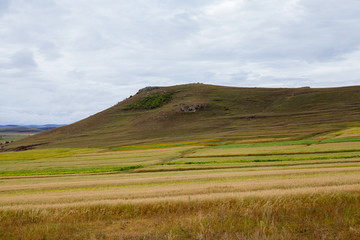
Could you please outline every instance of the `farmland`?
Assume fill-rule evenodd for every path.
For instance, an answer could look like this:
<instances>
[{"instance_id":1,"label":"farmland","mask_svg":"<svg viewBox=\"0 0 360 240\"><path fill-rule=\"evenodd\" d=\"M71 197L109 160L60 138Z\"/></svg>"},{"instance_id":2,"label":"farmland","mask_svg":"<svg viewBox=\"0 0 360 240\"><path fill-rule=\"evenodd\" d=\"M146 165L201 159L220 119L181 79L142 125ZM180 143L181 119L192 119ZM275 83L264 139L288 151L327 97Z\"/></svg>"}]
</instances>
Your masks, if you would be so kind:
<instances>
[{"instance_id":1,"label":"farmland","mask_svg":"<svg viewBox=\"0 0 360 240\"><path fill-rule=\"evenodd\" d=\"M7 144L35 134L43 131L55 128L60 126L62 125L34 125L26 126L6 125L0 125L0 145L7 145Z\"/></svg>"},{"instance_id":2,"label":"farmland","mask_svg":"<svg viewBox=\"0 0 360 240\"><path fill-rule=\"evenodd\" d=\"M360 147L358 127L352 125L346 129L329 134L301 140L273 141L253 140L246 142L242 141L210 139L206 141L182 142L126 146L115 148L62 148L31 150L22 152L6 152L0 154L0 238L5 239L345 239L358 239L360 235Z\"/></svg>"},{"instance_id":3,"label":"farmland","mask_svg":"<svg viewBox=\"0 0 360 240\"><path fill-rule=\"evenodd\" d=\"M359 86L351 87L318 89L306 88L238 88L196 84L187 84L170 87L153 87L141 89L138 93L101 112L75 123L30 136L6 145L0 152L0 239L206 239L360 239L360 90Z\"/></svg>"},{"instance_id":4,"label":"farmland","mask_svg":"<svg viewBox=\"0 0 360 240\"><path fill-rule=\"evenodd\" d=\"M31 134L25 133L13 133L1 132L0 135L0 144L5 145L5 143L7 143L15 141L28 136Z\"/></svg>"}]
</instances>

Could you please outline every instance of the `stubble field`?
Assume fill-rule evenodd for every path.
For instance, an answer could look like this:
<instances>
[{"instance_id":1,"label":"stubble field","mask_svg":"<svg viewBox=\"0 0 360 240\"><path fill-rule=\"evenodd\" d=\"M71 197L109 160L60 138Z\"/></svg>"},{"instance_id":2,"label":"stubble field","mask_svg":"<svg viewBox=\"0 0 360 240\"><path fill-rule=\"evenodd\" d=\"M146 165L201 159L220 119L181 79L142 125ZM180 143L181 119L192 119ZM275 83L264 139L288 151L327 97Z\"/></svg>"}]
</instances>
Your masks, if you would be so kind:
<instances>
[{"instance_id":1,"label":"stubble field","mask_svg":"<svg viewBox=\"0 0 360 240\"><path fill-rule=\"evenodd\" d=\"M324 141L317 139L244 143L219 141L187 142L154 145L132 146L113 149L50 149L0 153L0 239L360 239L360 137L349 130L337 135L328 136Z\"/></svg>"}]
</instances>

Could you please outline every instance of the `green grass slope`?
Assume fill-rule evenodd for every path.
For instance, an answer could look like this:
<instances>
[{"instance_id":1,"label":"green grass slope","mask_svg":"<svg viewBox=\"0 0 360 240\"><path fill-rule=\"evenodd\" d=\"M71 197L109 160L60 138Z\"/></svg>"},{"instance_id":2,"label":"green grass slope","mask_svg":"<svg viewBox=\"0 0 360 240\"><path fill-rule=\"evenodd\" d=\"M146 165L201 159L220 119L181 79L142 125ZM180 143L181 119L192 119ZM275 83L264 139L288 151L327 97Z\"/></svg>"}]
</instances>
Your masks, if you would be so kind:
<instances>
[{"instance_id":1,"label":"green grass slope","mask_svg":"<svg viewBox=\"0 0 360 240\"><path fill-rule=\"evenodd\" d=\"M103 148L142 144L217 139L228 141L265 141L270 138L280 140L288 140L322 136L345 128L358 123L360 119L360 86L352 87L314 89L310 88L243 88L196 84L188 84L178 86L151 88L143 89L133 96L101 112L73 124L44 132L28 137L10 144L7 148L16 149L60 147L98 147Z\"/></svg>"}]
</instances>

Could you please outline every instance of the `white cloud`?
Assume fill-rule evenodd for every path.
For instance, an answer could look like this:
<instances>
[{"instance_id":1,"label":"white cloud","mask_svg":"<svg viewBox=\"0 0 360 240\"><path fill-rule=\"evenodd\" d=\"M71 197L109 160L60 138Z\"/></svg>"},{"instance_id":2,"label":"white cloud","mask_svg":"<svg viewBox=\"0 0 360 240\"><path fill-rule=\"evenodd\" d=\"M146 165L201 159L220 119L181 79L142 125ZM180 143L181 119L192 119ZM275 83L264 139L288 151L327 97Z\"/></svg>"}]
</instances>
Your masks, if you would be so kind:
<instances>
[{"instance_id":1,"label":"white cloud","mask_svg":"<svg viewBox=\"0 0 360 240\"><path fill-rule=\"evenodd\" d=\"M21 69L26 69L33 68L37 67L37 63L35 62L33 53L31 51L24 49L15 53L11 58L10 67Z\"/></svg>"},{"instance_id":2,"label":"white cloud","mask_svg":"<svg viewBox=\"0 0 360 240\"><path fill-rule=\"evenodd\" d=\"M111 0L98 1L92 0L51 0L47 1L35 0L0 1L0 101L0 124L17 123L67 123L81 119L114 104L147 85L169 85L196 82L242 86L299 87L307 85L318 87L352 85L359 83L360 4L358 0L265 0L192 0L174 1L144 0L125 1Z\"/></svg>"},{"instance_id":3,"label":"white cloud","mask_svg":"<svg viewBox=\"0 0 360 240\"><path fill-rule=\"evenodd\" d=\"M5 14L6 14L7 10L8 11L10 0L4 0L0 1L0 17Z\"/></svg>"},{"instance_id":4,"label":"white cloud","mask_svg":"<svg viewBox=\"0 0 360 240\"><path fill-rule=\"evenodd\" d=\"M227 0L223 1L219 1L212 5L207 6L205 9L205 13L212 16L216 16L217 15L221 17L225 16L228 14L232 14L236 13L244 2L243 0Z\"/></svg>"}]
</instances>

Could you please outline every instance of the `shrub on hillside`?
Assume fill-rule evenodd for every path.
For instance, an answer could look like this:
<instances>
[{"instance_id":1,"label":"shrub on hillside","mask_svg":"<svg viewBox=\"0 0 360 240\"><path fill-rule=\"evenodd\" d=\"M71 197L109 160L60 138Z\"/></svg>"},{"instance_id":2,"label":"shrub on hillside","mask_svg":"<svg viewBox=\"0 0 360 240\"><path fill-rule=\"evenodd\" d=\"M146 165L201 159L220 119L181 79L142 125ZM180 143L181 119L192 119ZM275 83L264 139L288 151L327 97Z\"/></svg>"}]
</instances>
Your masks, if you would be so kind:
<instances>
[{"instance_id":1,"label":"shrub on hillside","mask_svg":"<svg viewBox=\"0 0 360 240\"><path fill-rule=\"evenodd\" d=\"M166 93L164 94L156 94L149 96L146 97L139 101L124 108L125 110L138 109L153 109L158 107L171 101L172 96L171 93Z\"/></svg>"}]
</instances>

